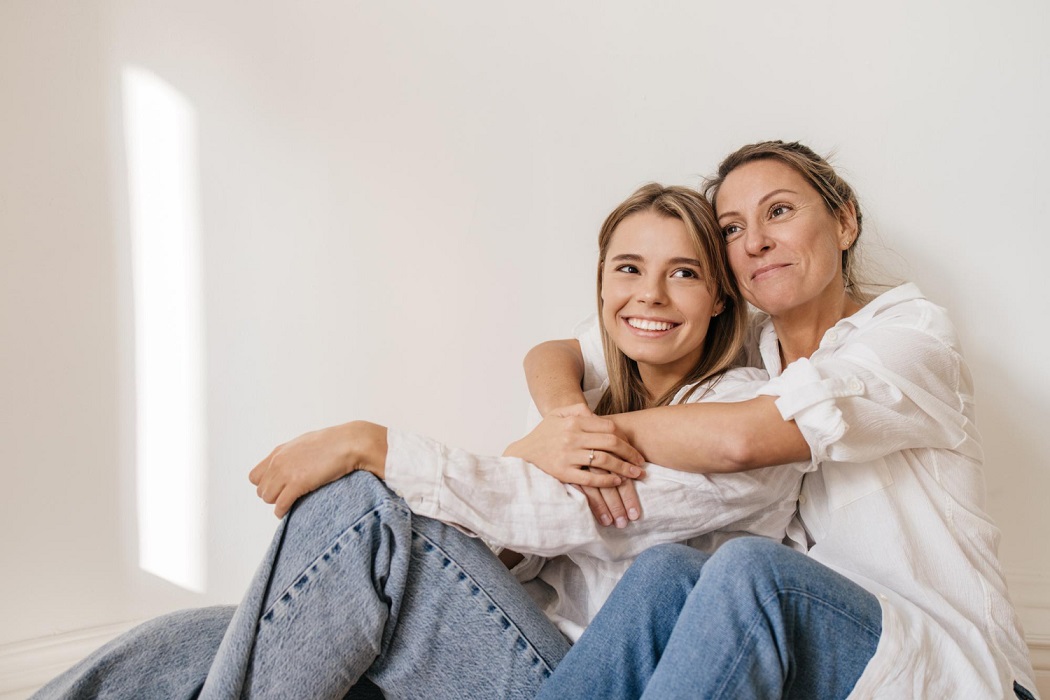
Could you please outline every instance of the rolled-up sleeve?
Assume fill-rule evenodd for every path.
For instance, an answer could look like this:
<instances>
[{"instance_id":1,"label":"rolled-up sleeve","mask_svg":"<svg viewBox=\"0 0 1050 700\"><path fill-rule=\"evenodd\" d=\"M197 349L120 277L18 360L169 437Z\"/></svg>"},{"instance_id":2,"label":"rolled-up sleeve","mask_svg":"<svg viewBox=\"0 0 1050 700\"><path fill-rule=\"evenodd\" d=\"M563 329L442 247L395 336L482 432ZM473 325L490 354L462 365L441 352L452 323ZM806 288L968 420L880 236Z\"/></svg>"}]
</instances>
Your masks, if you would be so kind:
<instances>
[{"instance_id":1,"label":"rolled-up sleeve","mask_svg":"<svg viewBox=\"0 0 1050 700\"><path fill-rule=\"evenodd\" d=\"M784 420L794 420L811 448L814 465L828 460L840 462L867 462L904 449L937 448L956 450L971 458L980 458L980 448L963 402L972 401L972 392L952 325L938 308L924 301L918 313L907 309L897 315L888 314L862 330L854 330L841 345L819 349L808 359L797 359L759 392L777 397L776 404Z\"/></svg>"},{"instance_id":2,"label":"rolled-up sleeve","mask_svg":"<svg viewBox=\"0 0 1050 700\"><path fill-rule=\"evenodd\" d=\"M777 538L781 537L793 513L800 477L799 465L786 465L739 474L708 476L674 471L650 464L646 479L637 485L646 516L623 529L598 526L581 493L517 458L479 456L415 434L391 430L388 437L387 482L392 489L404 498L413 511L454 525L473 535L525 554L548 556L579 552L610 561L633 557L656 542L680 541L716 530L744 530Z\"/></svg>"}]
</instances>

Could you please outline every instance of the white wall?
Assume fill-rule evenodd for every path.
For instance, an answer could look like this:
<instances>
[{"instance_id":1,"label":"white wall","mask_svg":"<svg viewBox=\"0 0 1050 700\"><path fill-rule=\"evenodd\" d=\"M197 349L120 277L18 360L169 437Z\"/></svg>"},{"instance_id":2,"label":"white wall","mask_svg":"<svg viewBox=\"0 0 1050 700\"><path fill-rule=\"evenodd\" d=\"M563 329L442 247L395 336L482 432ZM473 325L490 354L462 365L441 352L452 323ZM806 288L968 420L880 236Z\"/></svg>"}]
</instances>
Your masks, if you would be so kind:
<instances>
[{"instance_id":1,"label":"white wall","mask_svg":"<svg viewBox=\"0 0 1050 700\"><path fill-rule=\"evenodd\" d=\"M976 377L987 458L989 507L1004 531L1001 555L1033 639L1050 651L1049 468L1050 372L1039 351L1050 342L1046 328L1032 327L1050 296L1042 249L1050 231L1045 215L1050 9L1042 2L772 3L439 3L267 3L264 9L227 0L53 2L0 3L0 468L3 480L0 600L5 600L0 645L157 614L174 607L236 600L273 528L244 475L276 443L311 428L359 416L425 432L473 449L497 452L521 429L526 398L518 363L531 343L564 334L591 309L596 228L608 210L642 181L695 184L734 146L765 138L800 139L836 158L866 205L868 246L888 271L913 279L957 320ZM192 594L138 570L134 510L134 397L127 194L120 75L129 65L149 70L183 95L197 113L207 392L207 590Z\"/></svg>"}]
</instances>

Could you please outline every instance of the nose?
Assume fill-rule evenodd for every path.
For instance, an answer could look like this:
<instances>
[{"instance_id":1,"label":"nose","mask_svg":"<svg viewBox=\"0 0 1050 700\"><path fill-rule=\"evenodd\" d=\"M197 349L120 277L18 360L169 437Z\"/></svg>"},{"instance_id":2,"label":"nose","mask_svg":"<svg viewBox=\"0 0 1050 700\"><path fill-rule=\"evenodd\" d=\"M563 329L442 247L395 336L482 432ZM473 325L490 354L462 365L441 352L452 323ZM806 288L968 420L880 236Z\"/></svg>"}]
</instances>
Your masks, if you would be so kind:
<instances>
[{"instance_id":1,"label":"nose","mask_svg":"<svg viewBox=\"0 0 1050 700\"><path fill-rule=\"evenodd\" d=\"M639 296L639 300L644 303L651 305L662 305L666 303L667 299L667 292L665 284L665 279L659 275L650 275L645 279L645 283Z\"/></svg>"},{"instance_id":2,"label":"nose","mask_svg":"<svg viewBox=\"0 0 1050 700\"><path fill-rule=\"evenodd\" d=\"M748 254L754 256L759 255L773 248L774 244L773 240L768 234L766 227L760 223L760 224L749 227L743 234L743 242L745 250Z\"/></svg>"}]
</instances>

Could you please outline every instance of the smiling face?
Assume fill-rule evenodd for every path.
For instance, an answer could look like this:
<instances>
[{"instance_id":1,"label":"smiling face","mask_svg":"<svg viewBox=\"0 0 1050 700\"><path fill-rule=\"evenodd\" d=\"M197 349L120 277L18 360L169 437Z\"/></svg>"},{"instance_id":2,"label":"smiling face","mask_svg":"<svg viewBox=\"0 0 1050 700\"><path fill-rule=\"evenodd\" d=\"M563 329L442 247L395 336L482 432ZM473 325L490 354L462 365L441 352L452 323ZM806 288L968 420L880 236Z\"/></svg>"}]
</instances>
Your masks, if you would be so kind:
<instances>
[{"instance_id":1,"label":"smiling face","mask_svg":"<svg viewBox=\"0 0 1050 700\"><path fill-rule=\"evenodd\" d=\"M821 196L796 169L779 160L767 158L746 163L731 171L718 189L716 204L719 225L724 233L729 261L743 296L756 307L770 314L773 319L822 315L823 310L840 307L846 294L842 273L842 252L850 247L858 232L856 219L849 207L833 215Z\"/></svg>"},{"instance_id":2,"label":"smiling face","mask_svg":"<svg viewBox=\"0 0 1050 700\"><path fill-rule=\"evenodd\" d=\"M611 340L626 356L636 361L641 378L652 395L659 395L693 370L701 356L710 321L722 306L705 275L695 245L682 221L650 211L632 214L621 221L614 231L602 265L601 310L602 321Z\"/></svg>"}]
</instances>

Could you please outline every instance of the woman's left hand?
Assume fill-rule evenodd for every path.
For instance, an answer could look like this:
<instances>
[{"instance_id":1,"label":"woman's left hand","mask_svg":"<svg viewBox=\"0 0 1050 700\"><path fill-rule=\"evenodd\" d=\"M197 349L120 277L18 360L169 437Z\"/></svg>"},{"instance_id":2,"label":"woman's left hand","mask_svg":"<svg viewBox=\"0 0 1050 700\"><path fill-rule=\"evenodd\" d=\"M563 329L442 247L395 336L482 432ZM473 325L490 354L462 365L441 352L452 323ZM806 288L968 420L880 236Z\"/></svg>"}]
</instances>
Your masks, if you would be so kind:
<instances>
[{"instance_id":1,"label":"woman's left hand","mask_svg":"<svg viewBox=\"0 0 1050 700\"><path fill-rule=\"evenodd\" d=\"M563 483L595 487L616 487L625 478L639 478L644 476L643 465L645 461L641 454L625 440L611 420L596 416L584 404L558 409L549 413L528 435L510 445L504 452L504 456L518 457L533 464ZM604 471L589 472L589 467L597 467Z\"/></svg>"},{"instance_id":2,"label":"woman's left hand","mask_svg":"<svg viewBox=\"0 0 1050 700\"><path fill-rule=\"evenodd\" d=\"M264 502L275 505L274 512L278 518L283 517L300 497L356 470L364 469L384 479L387 448L387 429L383 426L363 421L355 421L307 433L277 447L249 473L249 479L257 488L257 493Z\"/></svg>"},{"instance_id":3,"label":"woman's left hand","mask_svg":"<svg viewBox=\"0 0 1050 700\"><path fill-rule=\"evenodd\" d=\"M587 499L589 507L594 517L604 526L615 524L617 528L625 528L630 521L638 520L641 516L641 507L633 479L627 479L615 488L598 488L582 486L578 488L583 492Z\"/></svg>"}]
</instances>

